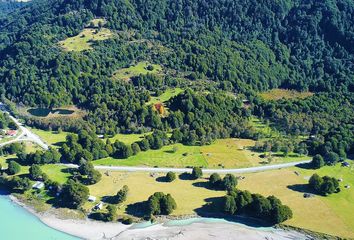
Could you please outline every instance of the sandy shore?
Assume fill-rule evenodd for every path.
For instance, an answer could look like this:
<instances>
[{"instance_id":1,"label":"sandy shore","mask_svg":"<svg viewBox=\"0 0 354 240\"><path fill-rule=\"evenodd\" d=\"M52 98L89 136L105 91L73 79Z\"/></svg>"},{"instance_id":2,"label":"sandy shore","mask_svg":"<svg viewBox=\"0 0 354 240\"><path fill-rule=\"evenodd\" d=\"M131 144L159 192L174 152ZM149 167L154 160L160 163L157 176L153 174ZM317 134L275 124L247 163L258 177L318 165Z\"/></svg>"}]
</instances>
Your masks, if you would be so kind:
<instances>
[{"instance_id":1,"label":"sandy shore","mask_svg":"<svg viewBox=\"0 0 354 240\"><path fill-rule=\"evenodd\" d=\"M59 219L54 215L47 213L37 213L31 208L25 205L11 195L11 199L15 202L37 216L42 222L50 227L83 239L98 240L108 239L117 240L138 240L157 239L161 240L166 239L195 240L214 240L233 239L246 240L275 239L280 240L299 239L313 239L299 232L279 229L271 229L264 230L252 228L230 223L210 223L198 222L187 225L179 226L167 226L163 223L143 228L134 228L134 225L125 225L121 223L107 223L90 220Z\"/></svg>"}]
</instances>

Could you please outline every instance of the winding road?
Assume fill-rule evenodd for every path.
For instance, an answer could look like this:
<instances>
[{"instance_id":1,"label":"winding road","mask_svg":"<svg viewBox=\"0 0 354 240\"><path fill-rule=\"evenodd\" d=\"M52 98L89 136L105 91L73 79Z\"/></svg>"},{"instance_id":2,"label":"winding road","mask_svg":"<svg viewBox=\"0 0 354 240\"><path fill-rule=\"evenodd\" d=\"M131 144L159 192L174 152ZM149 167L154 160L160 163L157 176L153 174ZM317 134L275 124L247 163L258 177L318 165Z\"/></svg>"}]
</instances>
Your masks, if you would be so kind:
<instances>
[{"instance_id":1,"label":"winding road","mask_svg":"<svg viewBox=\"0 0 354 240\"><path fill-rule=\"evenodd\" d=\"M18 131L19 129L20 134L13 139L3 143L0 143L0 147L16 142L20 142L27 141L32 142L38 145L42 148L46 150L50 147L46 144L46 143L42 141L40 137L32 132L27 128L22 125L19 121L19 120L12 116L9 112L5 110L6 106L5 105L1 103L0 106L2 112L9 115L10 119L18 126Z\"/></svg>"},{"instance_id":2,"label":"winding road","mask_svg":"<svg viewBox=\"0 0 354 240\"><path fill-rule=\"evenodd\" d=\"M304 164L311 162L311 160L305 160L301 161L293 162L279 164L258 166L256 167L243 168L231 169L203 169L203 173L218 173L223 174L232 173L236 174L258 172L285 168L292 167L297 165ZM50 147L40 138L40 137L32 132L27 128L22 125L19 120L12 116L9 112L5 110L6 106L0 103L0 107L2 112L9 114L9 116L15 123L18 126L20 133L16 138L8 141L4 143L0 143L0 147L16 142L29 141L34 143L46 150ZM116 171L139 172L161 172L165 173L170 171L178 173L189 172L193 170L190 168L167 168L145 167L140 167L118 166L110 166L98 165L94 168L98 170ZM77 169L78 165L72 164L58 164L68 167Z\"/></svg>"}]
</instances>

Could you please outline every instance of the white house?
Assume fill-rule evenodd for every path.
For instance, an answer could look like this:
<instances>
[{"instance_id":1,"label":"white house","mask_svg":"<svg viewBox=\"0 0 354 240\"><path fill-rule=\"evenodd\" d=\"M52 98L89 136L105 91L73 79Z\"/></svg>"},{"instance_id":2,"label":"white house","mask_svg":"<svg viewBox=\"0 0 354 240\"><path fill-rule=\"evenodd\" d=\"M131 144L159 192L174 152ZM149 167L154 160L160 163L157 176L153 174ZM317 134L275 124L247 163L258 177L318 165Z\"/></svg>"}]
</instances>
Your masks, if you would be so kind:
<instances>
[{"instance_id":1,"label":"white house","mask_svg":"<svg viewBox=\"0 0 354 240\"><path fill-rule=\"evenodd\" d=\"M39 181L38 181L34 184L33 184L32 188L37 189L42 189L44 187L44 183Z\"/></svg>"},{"instance_id":2,"label":"white house","mask_svg":"<svg viewBox=\"0 0 354 240\"><path fill-rule=\"evenodd\" d=\"M93 209L96 210L101 210L103 207L103 203L101 202L97 204L96 204Z\"/></svg>"},{"instance_id":3,"label":"white house","mask_svg":"<svg viewBox=\"0 0 354 240\"><path fill-rule=\"evenodd\" d=\"M95 196L91 196L91 194L88 198L88 201L93 202L97 201L96 200L96 197Z\"/></svg>"}]
</instances>

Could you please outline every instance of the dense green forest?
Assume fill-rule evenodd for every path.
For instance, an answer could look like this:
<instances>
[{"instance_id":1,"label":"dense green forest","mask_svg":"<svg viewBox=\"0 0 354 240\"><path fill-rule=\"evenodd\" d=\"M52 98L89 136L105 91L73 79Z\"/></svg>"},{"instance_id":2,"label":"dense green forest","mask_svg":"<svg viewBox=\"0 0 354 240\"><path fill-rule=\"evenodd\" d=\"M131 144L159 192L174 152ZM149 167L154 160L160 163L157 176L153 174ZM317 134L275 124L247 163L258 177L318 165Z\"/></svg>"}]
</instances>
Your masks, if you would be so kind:
<instances>
[{"instance_id":1,"label":"dense green forest","mask_svg":"<svg viewBox=\"0 0 354 240\"><path fill-rule=\"evenodd\" d=\"M1 18L6 16L8 14L25 5L26 4L25 2L21 2L8 0L1 0L0 3L0 16Z\"/></svg>"},{"instance_id":2,"label":"dense green forest","mask_svg":"<svg viewBox=\"0 0 354 240\"><path fill-rule=\"evenodd\" d=\"M280 130L292 135L311 135L308 145L310 154L319 153L324 156L334 152L341 155L354 152L353 138L354 42L354 3L350 0L253 0L249 1L231 0L212 1L198 0L128 0L36 0L4 16L0 15L0 93L2 97L24 106L56 107L73 104L88 111L84 119L96 133L111 134L118 132L144 132L154 130L173 131L172 140L192 145L208 143L214 139L228 137L240 137L257 138L246 122L252 114L276 124ZM114 38L93 43L93 49L80 52L63 51L58 45L59 41L78 34L91 20L98 17L106 19L105 27L116 33ZM132 82L112 81L111 76L116 70L144 60L163 65L164 75L136 76ZM189 89L165 103L169 110L169 117L163 117L146 104L152 95L169 87L183 87ZM306 99L271 101L262 100L256 93L274 88L284 88L314 92L315 95ZM249 108L244 108L241 102L247 98L251 103Z\"/></svg>"}]
</instances>

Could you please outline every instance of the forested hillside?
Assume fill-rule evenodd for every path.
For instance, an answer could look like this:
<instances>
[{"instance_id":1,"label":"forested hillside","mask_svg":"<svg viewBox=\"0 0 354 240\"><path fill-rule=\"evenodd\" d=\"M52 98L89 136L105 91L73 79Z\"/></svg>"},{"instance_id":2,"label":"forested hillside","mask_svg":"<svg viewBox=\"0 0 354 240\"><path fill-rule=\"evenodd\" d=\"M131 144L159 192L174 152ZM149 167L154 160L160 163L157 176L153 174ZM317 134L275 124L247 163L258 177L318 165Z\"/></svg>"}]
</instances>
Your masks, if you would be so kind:
<instances>
[{"instance_id":1,"label":"forested hillside","mask_svg":"<svg viewBox=\"0 0 354 240\"><path fill-rule=\"evenodd\" d=\"M25 5L27 3L15 1L9 0L1 0L0 3L0 18L5 17L7 14L12 12L18 8L19 8Z\"/></svg>"},{"instance_id":2,"label":"forested hillside","mask_svg":"<svg viewBox=\"0 0 354 240\"><path fill-rule=\"evenodd\" d=\"M278 127L290 134L318 134L323 137L316 146L336 138L346 142L339 147L331 146L329 151L343 149L347 152L353 152L354 40L354 3L350 0L252 0L248 1L234 0L209 1L203 0L58 0L37 0L0 19L0 92L3 97L24 106L56 107L73 104L89 111L85 119L95 127L97 133L106 133L147 131L153 129L167 130L179 128L181 132L199 135L194 140L202 141L223 137L234 136L255 137L246 124L246 119L252 114L277 122ZM105 18L104 27L113 32L113 36L106 40L91 42L92 49L81 51L65 51L59 46L59 42L79 34L95 18ZM162 65L164 70L163 74L129 82L112 80L111 76L115 71L143 60ZM193 89L168 101L170 115L166 118L161 116L146 104L152 94L163 90L167 87L186 87ZM257 96L258 92L274 88L284 88L315 92L314 96L304 100L264 101ZM242 108L242 101L246 98L251 102L250 108Z\"/></svg>"}]
</instances>

